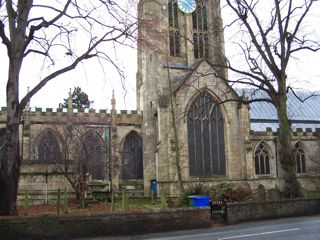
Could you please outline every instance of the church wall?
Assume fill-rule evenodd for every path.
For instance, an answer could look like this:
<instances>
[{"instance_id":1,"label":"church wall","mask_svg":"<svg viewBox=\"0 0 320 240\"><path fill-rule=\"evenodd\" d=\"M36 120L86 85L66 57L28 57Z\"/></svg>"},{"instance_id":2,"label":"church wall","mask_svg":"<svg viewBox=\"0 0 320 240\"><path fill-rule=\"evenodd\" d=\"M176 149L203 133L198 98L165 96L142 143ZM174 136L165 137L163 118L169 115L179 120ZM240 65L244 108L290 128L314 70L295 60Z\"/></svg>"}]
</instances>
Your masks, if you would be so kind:
<instances>
[{"instance_id":1,"label":"church wall","mask_svg":"<svg viewBox=\"0 0 320 240\"><path fill-rule=\"evenodd\" d=\"M226 177L221 176L217 178L228 180L237 179L242 179L242 171L241 173L243 159L241 158L243 149L241 143L243 137L242 130L242 126L240 125L238 109L238 103L230 101L221 105L221 109L224 119L225 139L224 137L226 160ZM218 103L227 99L234 99L238 97L232 91L231 92L222 80L215 77L213 72L207 64L202 64L197 70L195 74L187 81L185 85L190 87L185 88L181 87L177 93L177 103L181 111L188 111L189 104L198 93L203 90L209 91L212 95L215 101ZM186 121L184 124L181 138L186 140L188 139ZM188 156L187 142L185 142L184 145L185 157ZM184 158L185 166L188 166L188 157ZM187 180L189 178L187 174L186 176Z\"/></svg>"},{"instance_id":2,"label":"church wall","mask_svg":"<svg viewBox=\"0 0 320 240\"><path fill-rule=\"evenodd\" d=\"M257 188L258 184L263 184L267 190L273 188L277 185L281 190L284 184L283 179L283 171L280 163L278 159L277 144L277 132L273 132L267 128L265 132L251 132L250 137L250 154L247 154L248 169L247 167L248 182L253 189ZM303 188L309 191L317 191L320 184L320 156L319 131L312 132L310 128L304 131L302 129L298 129L292 132L292 148L296 142L301 141L304 148L306 159L306 173L297 174L298 180ZM254 152L256 147L261 141L265 142L269 146L271 151L270 156L270 175L256 175L254 165Z\"/></svg>"},{"instance_id":3,"label":"church wall","mask_svg":"<svg viewBox=\"0 0 320 240\"><path fill-rule=\"evenodd\" d=\"M193 177L189 177L188 137L186 119L186 114L191 103L198 93L204 90L208 90L217 103L229 99L237 98L234 92L230 90L222 80L215 77L211 67L206 63L202 63L178 90L175 94L176 118L178 123L180 144L181 166L183 175L183 179L186 183L190 182L199 181L213 182L227 180L234 180L238 181L243 179L243 172L245 159L244 146L244 137L248 132L248 108L240 109L237 102L227 102L221 105L222 113L224 117L226 165L226 176L218 176L208 179ZM172 194L178 194L177 174L175 164L175 157L172 125L170 111L168 104L161 107L158 114L159 139L157 153L157 177L159 186ZM245 118L246 121L240 121Z\"/></svg>"},{"instance_id":4,"label":"church wall","mask_svg":"<svg viewBox=\"0 0 320 240\"><path fill-rule=\"evenodd\" d=\"M40 163L37 159L37 146L40 135L47 129L53 130L57 135L58 139L64 137L64 131L68 125L72 125L79 126L84 133L88 130L93 129L97 130L101 134L111 127L111 114L103 110L97 111L92 109L87 112L78 112L74 110L70 112L60 109L45 109L37 108L24 112L20 126L20 136L22 161L19 185L19 189L18 204L20 204L20 200L25 192L29 192L30 196L30 200L34 203L45 203L46 179L47 174L47 178L48 202L55 201L58 188L65 189L72 195L74 191L64 175L59 168L58 164L52 163ZM115 151L118 156L121 151L121 142L126 135L131 131L136 131L141 137L141 124L142 116L141 112L135 111L119 111L114 120L117 131L117 135L114 136L118 149ZM5 109L1 109L0 114L0 127L5 127L6 115ZM77 154L78 149L74 148L69 149L69 158L73 159ZM122 159L118 157L118 162ZM72 171L72 165L69 170ZM119 184L119 180L115 183ZM107 174L105 177L108 178Z\"/></svg>"},{"instance_id":5,"label":"church wall","mask_svg":"<svg viewBox=\"0 0 320 240\"><path fill-rule=\"evenodd\" d=\"M118 148L118 152L112 154L116 154L119 156L118 161L119 162L114 165L114 167L118 169L117 172L118 170L117 178L118 176L117 182L119 182L119 184L122 184L122 178L121 180L122 170L122 157L123 144L128 134L133 131L136 132L142 139L141 122L141 115L136 114L136 115L131 116L130 114L123 114L125 113L123 110L122 114L117 114L117 136L116 140Z\"/></svg>"}]
</instances>

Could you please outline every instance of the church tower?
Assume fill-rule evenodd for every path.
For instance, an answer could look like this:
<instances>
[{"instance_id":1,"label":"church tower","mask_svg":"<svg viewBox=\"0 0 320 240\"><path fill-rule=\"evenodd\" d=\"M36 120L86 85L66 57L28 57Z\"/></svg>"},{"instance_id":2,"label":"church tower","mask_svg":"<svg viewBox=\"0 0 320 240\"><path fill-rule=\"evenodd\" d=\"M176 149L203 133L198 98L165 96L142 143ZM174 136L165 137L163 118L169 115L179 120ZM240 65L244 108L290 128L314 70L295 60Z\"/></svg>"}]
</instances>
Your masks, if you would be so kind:
<instances>
[{"instance_id":1,"label":"church tower","mask_svg":"<svg viewBox=\"0 0 320 240\"><path fill-rule=\"evenodd\" d=\"M137 84L137 102L138 110L145 110L143 104L146 100L144 96L146 92L158 91L167 85L166 78L162 77L168 75L167 68L169 68L171 78L183 74L192 68L195 64L204 59L209 60L212 64L219 65L224 63L224 43L223 28L220 7L220 0L186 0L186 2L195 2L195 10L191 13L185 12L179 8L179 0L140 0L138 8L139 29L138 44L138 61ZM149 89L149 83L152 89ZM185 1L181 0L182 4Z\"/></svg>"},{"instance_id":2,"label":"church tower","mask_svg":"<svg viewBox=\"0 0 320 240\"><path fill-rule=\"evenodd\" d=\"M144 166L144 186L149 186L151 180L155 179L160 183L169 179L172 166L167 162L172 154L170 142L170 121L168 102L169 83L172 83L173 88L178 87L179 82L190 74L200 62L205 60L213 66L216 66L216 74L225 74L225 72L219 70L219 65L222 65L224 60L224 42L222 22L220 7L220 0L140 0L138 8L139 27L138 46L138 67L136 87L137 91L137 109L143 111L143 144L144 148L143 152ZM148 194L150 190L145 187L145 194ZM165 193L172 190L164 189Z\"/></svg>"}]
</instances>

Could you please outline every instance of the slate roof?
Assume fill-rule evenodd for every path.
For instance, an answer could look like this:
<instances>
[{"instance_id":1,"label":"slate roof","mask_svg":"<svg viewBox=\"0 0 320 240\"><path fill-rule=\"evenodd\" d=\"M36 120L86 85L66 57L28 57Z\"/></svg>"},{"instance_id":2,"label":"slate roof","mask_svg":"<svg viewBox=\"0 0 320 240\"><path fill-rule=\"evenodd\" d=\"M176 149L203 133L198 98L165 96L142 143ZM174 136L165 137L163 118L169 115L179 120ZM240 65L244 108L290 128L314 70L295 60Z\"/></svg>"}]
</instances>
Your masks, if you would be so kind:
<instances>
[{"instance_id":1,"label":"slate roof","mask_svg":"<svg viewBox=\"0 0 320 240\"><path fill-rule=\"evenodd\" d=\"M320 130L320 93L316 94L314 92L304 91L297 91L295 95L298 95L300 99L306 99L305 101L301 101L291 92L289 92L288 97L288 116L291 121L293 130L297 130L298 128L302 128L304 132L307 128L311 128L314 132L318 127ZM272 104L265 102L256 102L250 104L250 129L254 131L264 131L269 128L276 132L279 127L276 110ZM263 92L257 93L253 96L247 92L246 95L250 98L254 99L255 98L263 97ZM316 95L308 98L311 94L314 94Z\"/></svg>"}]
</instances>

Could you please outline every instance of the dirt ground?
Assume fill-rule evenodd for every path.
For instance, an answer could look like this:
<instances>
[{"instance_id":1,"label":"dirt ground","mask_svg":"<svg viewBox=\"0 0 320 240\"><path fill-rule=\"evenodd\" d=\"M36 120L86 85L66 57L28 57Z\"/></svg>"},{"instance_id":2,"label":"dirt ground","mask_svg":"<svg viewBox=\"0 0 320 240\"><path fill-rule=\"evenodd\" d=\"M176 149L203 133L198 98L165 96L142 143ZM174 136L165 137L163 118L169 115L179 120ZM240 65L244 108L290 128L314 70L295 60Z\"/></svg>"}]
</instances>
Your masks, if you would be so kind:
<instances>
[{"instance_id":1,"label":"dirt ground","mask_svg":"<svg viewBox=\"0 0 320 240\"><path fill-rule=\"evenodd\" d=\"M68 200L67 215L74 214L78 215L81 214L88 214L92 215L100 213L123 212L123 204L122 199L117 199L114 204L112 209L112 202L106 202L94 201L88 202L86 208L80 208L80 204L74 200ZM153 201L147 198L140 198L138 199L132 199L128 200L127 206L128 210L126 211L134 212L138 212L144 210L151 210L160 209L160 205L159 201ZM28 216L54 215L57 215L57 205L55 204L49 205L43 204L41 205L29 205L29 211ZM18 212L19 216L24 216L24 206L18 206ZM64 208L62 203L60 209L60 214L64 214Z\"/></svg>"},{"instance_id":2,"label":"dirt ground","mask_svg":"<svg viewBox=\"0 0 320 240\"><path fill-rule=\"evenodd\" d=\"M69 203L68 204L68 214L93 214L105 212L109 210L110 211L111 206L106 205L106 203L102 202L90 203L86 208L82 209L80 207L79 203L75 202L71 202ZM57 215L57 205L49 205L44 204L40 205L35 205L29 206L29 211L28 216L32 216L51 215ZM20 216L24 216L24 207L19 205L18 210L18 215ZM60 209L60 214L63 214L64 211L63 206Z\"/></svg>"}]
</instances>

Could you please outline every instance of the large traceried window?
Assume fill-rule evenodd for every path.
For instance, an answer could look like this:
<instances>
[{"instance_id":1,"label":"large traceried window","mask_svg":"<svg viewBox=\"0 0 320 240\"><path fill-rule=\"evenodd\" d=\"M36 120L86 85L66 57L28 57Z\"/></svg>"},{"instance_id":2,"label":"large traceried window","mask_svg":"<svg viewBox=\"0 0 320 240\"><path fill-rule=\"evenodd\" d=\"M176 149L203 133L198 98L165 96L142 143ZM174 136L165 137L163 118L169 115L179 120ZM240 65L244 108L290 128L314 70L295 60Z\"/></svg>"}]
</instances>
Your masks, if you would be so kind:
<instances>
[{"instance_id":1,"label":"large traceried window","mask_svg":"<svg viewBox=\"0 0 320 240\"><path fill-rule=\"evenodd\" d=\"M42 163L56 163L62 160L62 154L57 136L55 134L52 130L48 129L49 130L45 130L40 139L38 143L38 148L37 159Z\"/></svg>"},{"instance_id":2,"label":"large traceried window","mask_svg":"<svg viewBox=\"0 0 320 240\"><path fill-rule=\"evenodd\" d=\"M179 28L178 9L177 0L169 0L168 4L168 8L169 28L169 39L170 51L170 55L173 56L179 57L180 55L180 41Z\"/></svg>"},{"instance_id":3,"label":"large traceried window","mask_svg":"<svg viewBox=\"0 0 320 240\"><path fill-rule=\"evenodd\" d=\"M294 145L293 154L296 165L296 173L306 173L306 165L305 152L302 143L299 141Z\"/></svg>"},{"instance_id":4,"label":"large traceried window","mask_svg":"<svg viewBox=\"0 0 320 240\"><path fill-rule=\"evenodd\" d=\"M125 179L142 179L143 177L143 159L142 144L142 140L140 136L136 133L135 132L131 132L126 138L123 145L122 160L122 178Z\"/></svg>"},{"instance_id":5,"label":"large traceried window","mask_svg":"<svg viewBox=\"0 0 320 240\"><path fill-rule=\"evenodd\" d=\"M195 59L206 58L209 56L209 43L208 30L207 15L206 2L208 1L201 0L197 0L197 8L192 14L193 33L194 51L194 57Z\"/></svg>"},{"instance_id":6,"label":"large traceried window","mask_svg":"<svg viewBox=\"0 0 320 240\"><path fill-rule=\"evenodd\" d=\"M189 170L190 176L209 177L216 175L225 175L225 157L224 134L224 120L218 104L215 103L212 98L207 92L203 92L196 98L190 107L188 113L187 125L188 129L189 164Z\"/></svg>"},{"instance_id":7,"label":"large traceried window","mask_svg":"<svg viewBox=\"0 0 320 240\"><path fill-rule=\"evenodd\" d=\"M269 148L266 143L262 142L256 147L256 148L254 156L255 164L255 173L258 175L263 175L270 174L270 152Z\"/></svg>"},{"instance_id":8,"label":"large traceried window","mask_svg":"<svg viewBox=\"0 0 320 240\"><path fill-rule=\"evenodd\" d=\"M87 170L90 174L93 180L102 180L104 179L105 161L105 150L104 143L100 136L96 133L94 131L90 131L85 135L84 140L84 147L82 155L85 159L84 159L86 162Z\"/></svg>"}]
</instances>

